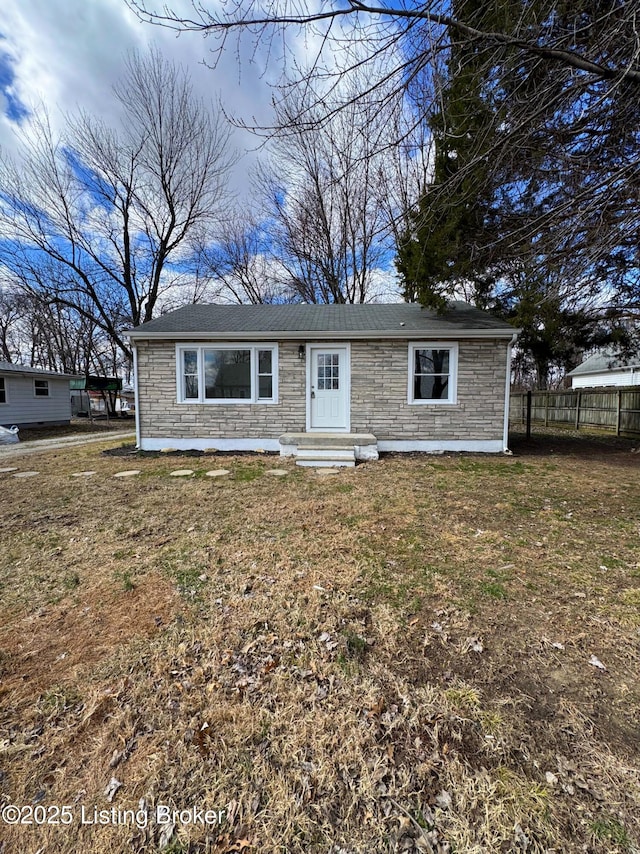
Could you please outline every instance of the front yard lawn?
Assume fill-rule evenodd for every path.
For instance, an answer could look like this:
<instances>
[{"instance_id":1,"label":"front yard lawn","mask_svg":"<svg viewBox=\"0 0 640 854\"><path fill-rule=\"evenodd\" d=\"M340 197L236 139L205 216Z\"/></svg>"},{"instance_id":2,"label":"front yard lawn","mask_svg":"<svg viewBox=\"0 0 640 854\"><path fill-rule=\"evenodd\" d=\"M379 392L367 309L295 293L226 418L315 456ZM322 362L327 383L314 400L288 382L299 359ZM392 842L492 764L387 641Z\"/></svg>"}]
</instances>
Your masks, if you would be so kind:
<instances>
[{"instance_id":1,"label":"front yard lawn","mask_svg":"<svg viewBox=\"0 0 640 854\"><path fill-rule=\"evenodd\" d=\"M0 820L0 851L103 852L311 852L341 854L392 852L634 852L640 847L640 459L632 443L546 445L539 436L531 446L521 443L514 456L393 456L324 478L286 462L284 478L266 475L284 462L271 456L108 456L94 445L3 461L1 466L38 470L38 476L21 479L0 473L0 805L41 806L40 820L19 827ZM49 807L68 805L69 823L51 824ZM170 471L189 467L193 477L170 477ZM141 470L131 478L112 477L123 469ZM230 475L207 477L210 469L227 469ZM164 822L164 808L183 812Z\"/></svg>"}]
</instances>

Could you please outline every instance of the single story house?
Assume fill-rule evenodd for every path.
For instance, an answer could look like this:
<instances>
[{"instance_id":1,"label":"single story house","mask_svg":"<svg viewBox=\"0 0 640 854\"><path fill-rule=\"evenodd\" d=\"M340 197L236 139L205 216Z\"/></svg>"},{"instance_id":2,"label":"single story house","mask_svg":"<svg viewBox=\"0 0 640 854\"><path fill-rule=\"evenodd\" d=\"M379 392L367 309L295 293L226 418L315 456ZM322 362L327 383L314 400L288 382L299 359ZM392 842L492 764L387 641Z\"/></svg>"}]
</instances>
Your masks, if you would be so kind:
<instances>
[{"instance_id":1,"label":"single story house","mask_svg":"<svg viewBox=\"0 0 640 854\"><path fill-rule=\"evenodd\" d=\"M571 378L572 388L584 388L610 386L623 386L640 385L640 357L624 357L611 350L604 350L593 354L573 370L566 375Z\"/></svg>"},{"instance_id":2,"label":"single story house","mask_svg":"<svg viewBox=\"0 0 640 854\"><path fill-rule=\"evenodd\" d=\"M71 418L70 382L74 376L6 362L0 360L0 425L5 426L32 427L68 424Z\"/></svg>"},{"instance_id":3,"label":"single story house","mask_svg":"<svg viewBox=\"0 0 640 854\"><path fill-rule=\"evenodd\" d=\"M511 348L517 333L509 324L462 302L452 302L443 315L415 304L294 305L188 305L128 331L133 346L138 446L144 450L174 449L265 450L297 456L300 463L320 464L323 457L353 465L353 458L376 459L379 451L459 451L504 452L507 448Z\"/></svg>"}]
</instances>

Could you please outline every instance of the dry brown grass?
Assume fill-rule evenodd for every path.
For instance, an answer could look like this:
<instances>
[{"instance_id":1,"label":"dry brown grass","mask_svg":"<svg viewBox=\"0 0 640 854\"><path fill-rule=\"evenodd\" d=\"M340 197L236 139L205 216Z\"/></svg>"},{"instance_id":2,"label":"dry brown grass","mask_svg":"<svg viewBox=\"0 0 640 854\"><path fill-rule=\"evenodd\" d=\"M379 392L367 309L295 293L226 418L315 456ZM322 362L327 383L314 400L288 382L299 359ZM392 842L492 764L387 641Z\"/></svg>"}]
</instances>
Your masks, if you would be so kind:
<instances>
[{"instance_id":1,"label":"dry brown grass","mask_svg":"<svg viewBox=\"0 0 640 854\"><path fill-rule=\"evenodd\" d=\"M0 804L72 805L70 826L0 826L0 850L70 852L166 851L171 852L516 852L631 852L640 846L638 757L640 598L640 459L625 446L543 451L538 445L513 457L390 457L326 479L291 466L285 479L264 476L282 461L269 457L105 457L97 446L36 455L14 464L42 473L24 481L2 474L0 680ZM136 809L144 803L226 810L222 826L177 824L170 837L152 820L147 827L80 824L80 809ZM111 805L104 792L112 776L122 783ZM220 466L232 470L229 478L209 479L203 472ZM114 471L141 468L140 477L118 481ZM194 478L170 479L168 471L190 467ZM69 476L87 468L99 473L88 480ZM588 662L593 655L606 665L604 672Z\"/></svg>"}]
</instances>

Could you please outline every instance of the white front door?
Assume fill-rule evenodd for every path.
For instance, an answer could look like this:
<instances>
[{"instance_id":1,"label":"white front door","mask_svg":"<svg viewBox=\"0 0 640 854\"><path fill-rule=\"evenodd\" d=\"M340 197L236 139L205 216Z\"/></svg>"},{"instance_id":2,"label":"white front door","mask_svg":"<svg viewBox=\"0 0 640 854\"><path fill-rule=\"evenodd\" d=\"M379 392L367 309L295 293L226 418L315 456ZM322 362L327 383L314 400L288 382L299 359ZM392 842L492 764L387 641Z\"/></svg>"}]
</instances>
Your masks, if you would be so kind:
<instances>
[{"instance_id":1,"label":"white front door","mask_svg":"<svg viewBox=\"0 0 640 854\"><path fill-rule=\"evenodd\" d=\"M310 411L309 429L321 431L349 431L349 368L348 349L344 347L310 347L310 372L309 383Z\"/></svg>"}]
</instances>

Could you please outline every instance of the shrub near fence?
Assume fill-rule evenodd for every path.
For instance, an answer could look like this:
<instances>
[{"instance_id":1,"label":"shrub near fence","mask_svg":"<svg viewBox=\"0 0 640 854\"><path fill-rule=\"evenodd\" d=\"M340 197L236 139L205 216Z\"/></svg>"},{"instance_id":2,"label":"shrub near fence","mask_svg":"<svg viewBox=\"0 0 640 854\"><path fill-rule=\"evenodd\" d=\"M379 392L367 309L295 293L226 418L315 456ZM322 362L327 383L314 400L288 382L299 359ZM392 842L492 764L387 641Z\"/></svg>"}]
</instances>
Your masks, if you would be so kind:
<instances>
[{"instance_id":1,"label":"shrub near fence","mask_svg":"<svg viewBox=\"0 0 640 854\"><path fill-rule=\"evenodd\" d=\"M528 395L531 394L531 422L546 425L570 426L576 429L588 427L611 431L618 435L635 437L640 436L640 386L614 387L588 389L574 389L563 391L539 391L511 393L509 422L527 424Z\"/></svg>"}]
</instances>

